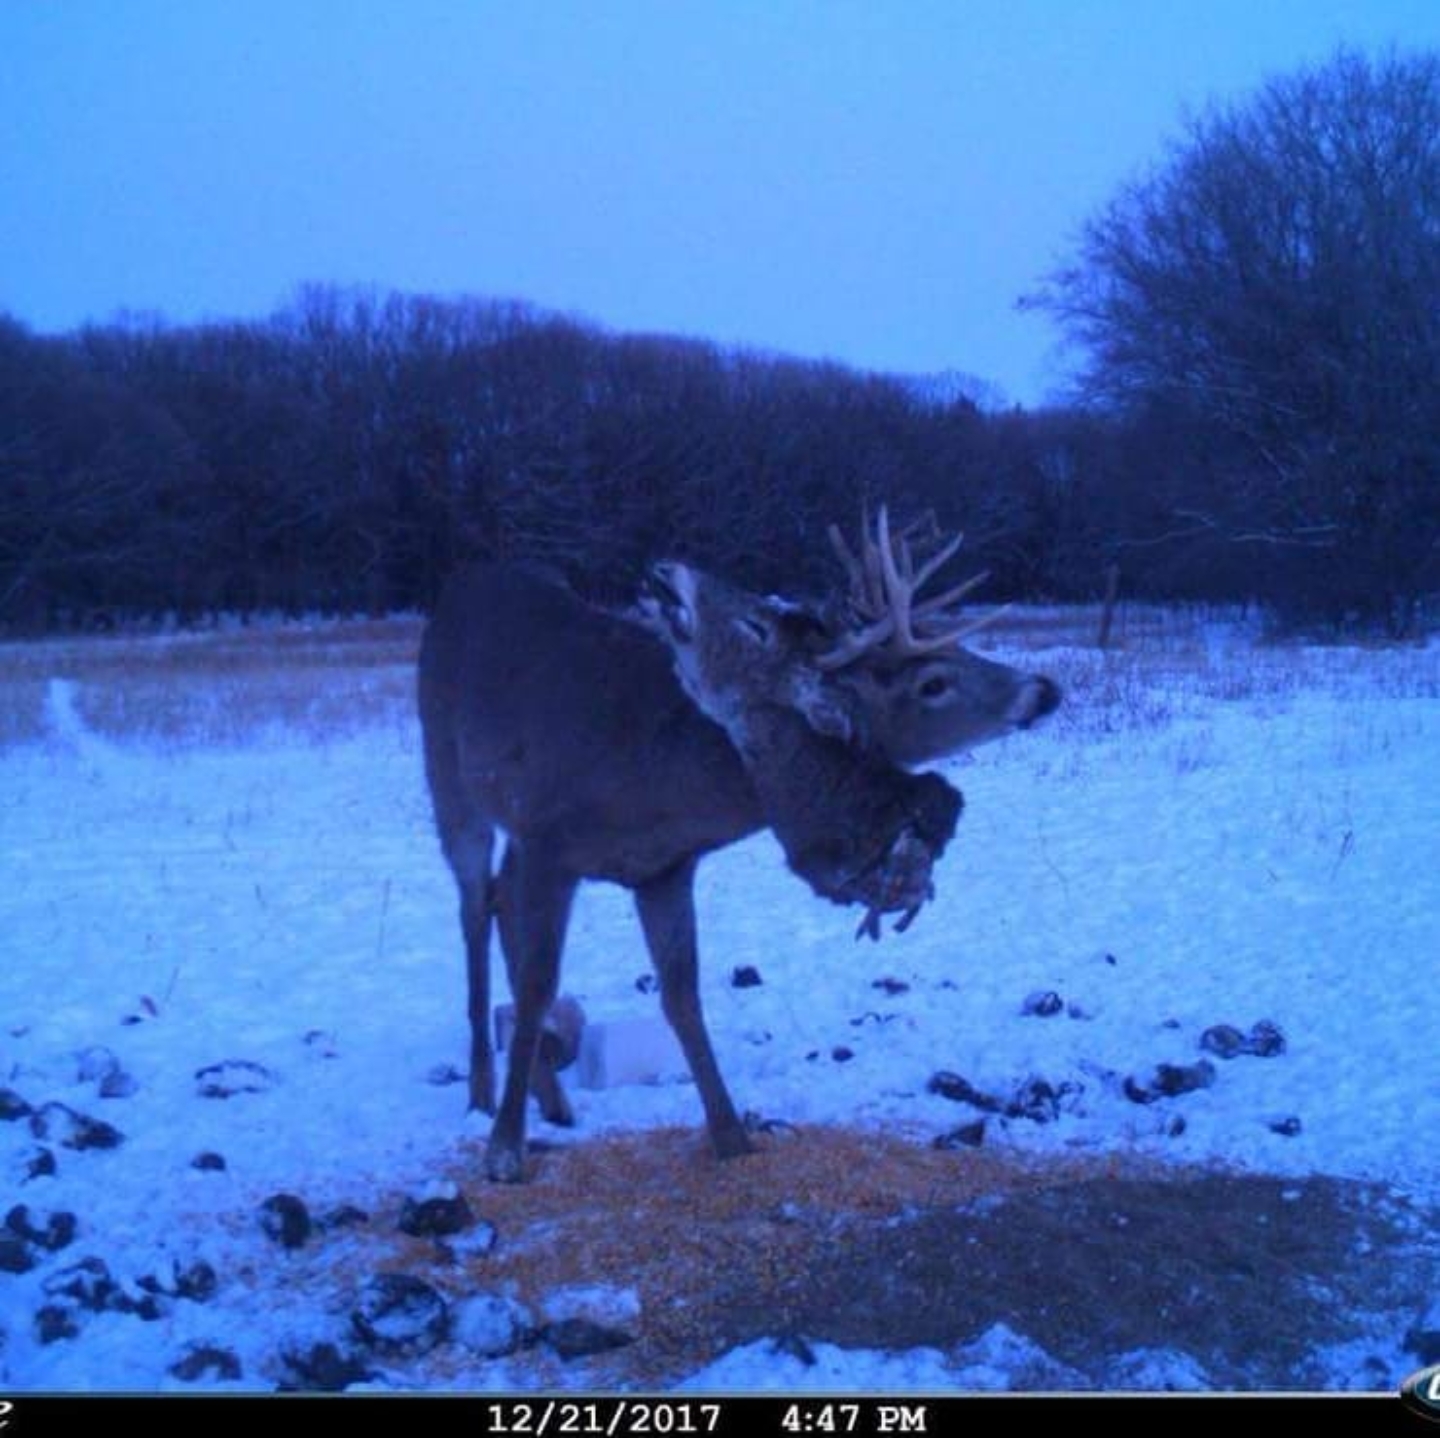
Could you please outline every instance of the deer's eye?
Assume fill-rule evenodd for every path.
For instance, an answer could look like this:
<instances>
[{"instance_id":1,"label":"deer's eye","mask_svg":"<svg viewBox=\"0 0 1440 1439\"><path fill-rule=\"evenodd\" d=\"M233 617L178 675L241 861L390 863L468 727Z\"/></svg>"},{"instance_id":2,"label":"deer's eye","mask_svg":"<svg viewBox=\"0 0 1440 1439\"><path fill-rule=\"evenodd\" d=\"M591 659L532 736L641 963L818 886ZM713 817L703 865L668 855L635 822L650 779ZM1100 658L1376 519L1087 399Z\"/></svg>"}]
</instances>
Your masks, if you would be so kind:
<instances>
[{"instance_id":1,"label":"deer's eye","mask_svg":"<svg viewBox=\"0 0 1440 1439\"><path fill-rule=\"evenodd\" d=\"M918 692L923 699L938 699L946 693L949 687L947 680L943 676L933 675L924 680L919 686Z\"/></svg>"}]
</instances>

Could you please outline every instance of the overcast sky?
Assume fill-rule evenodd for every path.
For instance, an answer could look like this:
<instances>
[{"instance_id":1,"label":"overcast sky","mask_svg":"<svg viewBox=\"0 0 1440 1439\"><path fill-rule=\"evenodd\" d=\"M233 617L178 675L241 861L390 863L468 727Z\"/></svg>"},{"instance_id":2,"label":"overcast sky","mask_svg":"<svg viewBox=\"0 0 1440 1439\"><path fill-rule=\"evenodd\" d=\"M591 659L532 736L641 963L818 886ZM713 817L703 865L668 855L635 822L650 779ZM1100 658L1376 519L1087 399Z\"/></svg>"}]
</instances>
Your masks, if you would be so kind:
<instances>
[{"instance_id":1,"label":"overcast sky","mask_svg":"<svg viewBox=\"0 0 1440 1439\"><path fill-rule=\"evenodd\" d=\"M1188 106L1243 94L1266 76L1325 58L1338 44L1440 48L1439 0L673 0L0 0L0 309L45 332L138 309L176 320L266 315L309 280L521 298L620 328L682 333L900 372L963 371L994 382L1013 400L1035 404L1064 373L1048 320L1015 314L1014 301L1062 256L1079 223L1124 179L1159 158Z\"/></svg>"}]
</instances>

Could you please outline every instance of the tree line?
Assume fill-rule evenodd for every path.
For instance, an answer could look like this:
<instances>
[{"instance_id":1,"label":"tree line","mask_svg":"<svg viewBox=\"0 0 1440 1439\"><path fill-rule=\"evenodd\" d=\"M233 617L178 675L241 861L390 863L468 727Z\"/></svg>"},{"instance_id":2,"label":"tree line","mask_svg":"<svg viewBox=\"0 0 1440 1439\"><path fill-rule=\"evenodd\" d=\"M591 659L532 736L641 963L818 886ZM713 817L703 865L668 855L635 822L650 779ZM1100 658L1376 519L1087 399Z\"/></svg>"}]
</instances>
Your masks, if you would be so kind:
<instances>
[{"instance_id":1,"label":"tree line","mask_svg":"<svg viewBox=\"0 0 1440 1439\"><path fill-rule=\"evenodd\" d=\"M963 396L881 375L663 337L617 335L520 305L313 289L267 321L179 327L133 320L48 338L0 321L0 620L30 629L102 615L270 611L374 612L428 606L447 574L469 558L523 559L550 565L588 593L615 598L630 591L647 561L678 553L756 587L794 592L827 588L836 573L825 530L832 520L852 530L883 501L897 514L933 509L942 523L967 530L970 563L992 570L995 595L1082 597L1097 585L1104 528L1085 491L1115 464L1110 426L1077 414L987 414Z\"/></svg>"},{"instance_id":2,"label":"tree line","mask_svg":"<svg viewBox=\"0 0 1440 1439\"><path fill-rule=\"evenodd\" d=\"M0 626L26 631L142 615L270 611L352 613L428 607L449 572L472 557L543 562L598 599L627 596L648 560L677 553L757 588L813 593L834 583L826 525L853 527L880 503L966 531L970 565L990 570L993 598L1096 599L1114 569L1129 596L1262 602L1291 624L1409 629L1440 585L1440 65L1434 56L1373 62L1345 54L1196 120L1166 162L1091 218L1074 255L1029 300L1054 314L1087 356L1071 402L1035 411L982 408L975 385L927 382L668 337L619 334L522 304L311 287L266 320L184 326L133 318L48 336L0 315Z\"/></svg>"}]
</instances>

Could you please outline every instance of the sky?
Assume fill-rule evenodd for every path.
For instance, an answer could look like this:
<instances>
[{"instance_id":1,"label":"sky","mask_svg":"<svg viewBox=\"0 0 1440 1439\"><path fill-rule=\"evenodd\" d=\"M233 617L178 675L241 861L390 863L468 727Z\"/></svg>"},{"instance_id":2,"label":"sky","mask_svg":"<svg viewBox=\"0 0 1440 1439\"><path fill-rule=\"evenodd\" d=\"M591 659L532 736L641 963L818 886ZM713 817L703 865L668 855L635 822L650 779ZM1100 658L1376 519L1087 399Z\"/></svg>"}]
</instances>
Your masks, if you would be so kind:
<instances>
[{"instance_id":1,"label":"sky","mask_svg":"<svg viewBox=\"0 0 1440 1439\"><path fill-rule=\"evenodd\" d=\"M138 311L178 322L267 315L310 282L522 299L618 329L673 333L906 374L975 375L1013 402L1037 404L1064 382L1067 362L1049 318L1016 312L1016 301L1064 258L1081 225L1120 185L1162 159L1187 113L1349 47L1440 48L1440 0L764 0L245 0L0 0L0 310L45 333Z\"/></svg>"}]
</instances>

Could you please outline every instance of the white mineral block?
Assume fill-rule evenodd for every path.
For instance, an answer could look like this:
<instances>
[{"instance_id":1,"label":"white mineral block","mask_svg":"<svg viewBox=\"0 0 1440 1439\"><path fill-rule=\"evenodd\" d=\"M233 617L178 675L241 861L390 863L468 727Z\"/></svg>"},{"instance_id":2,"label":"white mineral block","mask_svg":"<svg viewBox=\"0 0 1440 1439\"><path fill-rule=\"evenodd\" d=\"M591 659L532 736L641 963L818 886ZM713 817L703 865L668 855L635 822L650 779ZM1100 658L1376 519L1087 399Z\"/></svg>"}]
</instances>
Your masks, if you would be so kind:
<instances>
[{"instance_id":1,"label":"white mineral block","mask_svg":"<svg viewBox=\"0 0 1440 1439\"><path fill-rule=\"evenodd\" d=\"M660 1017L615 1020L587 1025L582 1035L577 1065L578 1081L582 1087L593 1090L632 1084L655 1084L688 1076L688 1065L670 1026Z\"/></svg>"}]
</instances>

